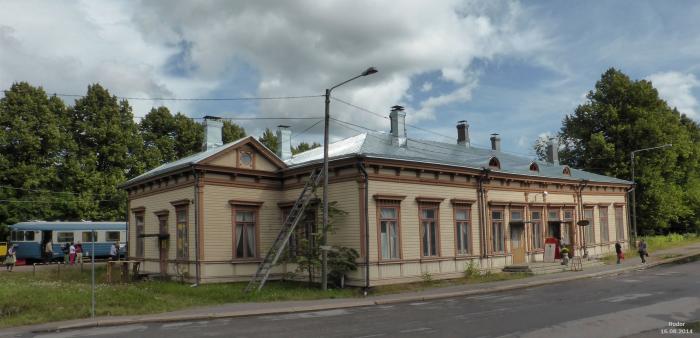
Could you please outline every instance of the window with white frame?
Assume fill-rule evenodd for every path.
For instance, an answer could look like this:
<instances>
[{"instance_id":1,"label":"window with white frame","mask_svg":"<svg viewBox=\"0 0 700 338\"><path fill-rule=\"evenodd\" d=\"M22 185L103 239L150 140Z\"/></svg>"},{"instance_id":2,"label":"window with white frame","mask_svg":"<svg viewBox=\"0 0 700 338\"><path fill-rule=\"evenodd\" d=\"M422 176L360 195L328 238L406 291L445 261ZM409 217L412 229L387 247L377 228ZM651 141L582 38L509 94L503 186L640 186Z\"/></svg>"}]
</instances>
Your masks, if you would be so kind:
<instances>
[{"instance_id":1,"label":"window with white frame","mask_svg":"<svg viewBox=\"0 0 700 338\"><path fill-rule=\"evenodd\" d=\"M505 240L504 217L504 213L502 209L498 210L492 210L491 214L492 228L492 248L495 253L501 253L505 252Z\"/></svg>"},{"instance_id":2,"label":"window with white frame","mask_svg":"<svg viewBox=\"0 0 700 338\"><path fill-rule=\"evenodd\" d=\"M620 241L625 239L624 232L624 227L623 208L620 206L617 207L615 207L615 211L616 233L616 238L619 242Z\"/></svg>"},{"instance_id":3,"label":"window with white frame","mask_svg":"<svg viewBox=\"0 0 700 338\"><path fill-rule=\"evenodd\" d=\"M399 250L400 246L399 235L399 205L394 206L380 206L380 235L381 255L382 259L390 260L400 258L400 254Z\"/></svg>"},{"instance_id":4,"label":"window with white frame","mask_svg":"<svg viewBox=\"0 0 700 338\"><path fill-rule=\"evenodd\" d=\"M470 223L469 221L470 211L469 207L465 206L458 206L454 208L455 218L455 230L456 234L457 254L460 255L467 255L471 253L470 234Z\"/></svg>"},{"instance_id":5,"label":"window with white frame","mask_svg":"<svg viewBox=\"0 0 700 338\"><path fill-rule=\"evenodd\" d=\"M530 214L531 214L531 222L532 244L532 249L544 249L543 239L543 235L542 228L543 228L542 221L542 210L532 210Z\"/></svg>"},{"instance_id":6,"label":"window with white frame","mask_svg":"<svg viewBox=\"0 0 700 338\"><path fill-rule=\"evenodd\" d=\"M189 244L188 213L188 205L180 205L176 207L176 258L184 260L188 259L189 253Z\"/></svg>"},{"instance_id":7,"label":"window with white frame","mask_svg":"<svg viewBox=\"0 0 700 338\"><path fill-rule=\"evenodd\" d=\"M439 224L438 223L438 209L437 205L426 205L420 207L420 215L422 256L437 256L439 252L438 248L439 244L438 231Z\"/></svg>"},{"instance_id":8,"label":"window with white frame","mask_svg":"<svg viewBox=\"0 0 700 338\"><path fill-rule=\"evenodd\" d=\"M143 258L145 253L145 239L143 236L145 233L144 212L135 213L135 234L136 238L135 243L136 252L135 253L136 257L140 257Z\"/></svg>"},{"instance_id":9,"label":"window with white frame","mask_svg":"<svg viewBox=\"0 0 700 338\"><path fill-rule=\"evenodd\" d=\"M588 226L583 227L585 228L584 233L586 244L594 244L595 242L594 229L594 209L592 208L585 208L584 210L584 214L583 218L589 222Z\"/></svg>"},{"instance_id":10,"label":"window with white frame","mask_svg":"<svg viewBox=\"0 0 700 338\"><path fill-rule=\"evenodd\" d=\"M257 217L257 209L249 208L240 208L238 207L234 209L234 250L235 258L256 258L256 239Z\"/></svg>"},{"instance_id":11,"label":"window with white frame","mask_svg":"<svg viewBox=\"0 0 700 338\"><path fill-rule=\"evenodd\" d=\"M601 236L601 243L605 243L609 242L609 237L608 214L608 207L606 206L599 206L599 217Z\"/></svg>"},{"instance_id":12,"label":"window with white frame","mask_svg":"<svg viewBox=\"0 0 700 338\"><path fill-rule=\"evenodd\" d=\"M93 233L92 231L86 231L82 233L82 242L85 243L90 243L94 241L96 242L98 237L96 232ZM95 239L93 241L93 235Z\"/></svg>"}]
</instances>

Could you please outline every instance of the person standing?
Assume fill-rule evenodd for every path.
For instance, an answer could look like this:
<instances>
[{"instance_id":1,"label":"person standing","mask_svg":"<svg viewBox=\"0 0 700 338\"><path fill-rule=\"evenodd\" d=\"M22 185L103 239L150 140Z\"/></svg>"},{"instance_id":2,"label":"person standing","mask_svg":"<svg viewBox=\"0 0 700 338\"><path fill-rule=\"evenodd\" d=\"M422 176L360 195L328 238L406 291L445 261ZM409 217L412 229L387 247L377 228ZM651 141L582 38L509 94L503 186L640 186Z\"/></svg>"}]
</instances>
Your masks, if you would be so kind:
<instances>
[{"instance_id":1,"label":"person standing","mask_svg":"<svg viewBox=\"0 0 700 338\"><path fill-rule=\"evenodd\" d=\"M74 244L72 242L69 247L69 257L70 265L74 265L75 263L76 253L76 249Z\"/></svg>"},{"instance_id":2,"label":"person standing","mask_svg":"<svg viewBox=\"0 0 700 338\"><path fill-rule=\"evenodd\" d=\"M647 244L644 239L642 239L639 244L638 248L638 252L640 256L642 263L645 264L646 262L645 256L646 257L648 256L647 249Z\"/></svg>"},{"instance_id":3,"label":"person standing","mask_svg":"<svg viewBox=\"0 0 700 338\"><path fill-rule=\"evenodd\" d=\"M118 260L118 255L119 251L116 242L112 244L112 245L110 248L110 260L114 261Z\"/></svg>"},{"instance_id":4,"label":"person standing","mask_svg":"<svg viewBox=\"0 0 700 338\"><path fill-rule=\"evenodd\" d=\"M45 263L48 264L50 263L53 258L53 244L50 238L46 243L44 249L45 259Z\"/></svg>"},{"instance_id":5,"label":"person standing","mask_svg":"<svg viewBox=\"0 0 700 338\"><path fill-rule=\"evenodd\" d=\"M78 241L75 245L76 259L77 263L82 265L83 263L83 252L82 245L80 241Z\"/></svg>"},{"instance_id":6,"label":"person standing","mask_svg":"<svg viewBox=\"0 0 700 338\"><path fill-rule=\"evenodd\" d=\"M16 256L17 246L18 245L14 244L13 245L12 244L7 252L4 263L6 267L6 270L12 272L14 267L16 263Z\"/></svg>"},{"instance_id":7,"label":"person standing","mask_svg":"<svg viewBox=\"0 0 700 338\"><path fill-rule=\"evenodd\" d=\"M615 249L617 257L617 264L621 264L621 260L623 257L622 249L621 245L618 240L615 245Z\"/></svg>"},{"instance_id":8,"label":"person standing","mask_svg":"<svg viewBox=\"0 0 700 338\"><path fill-rule=\"evenodd\" d=\"M70 244L71 243L67 242L62 246L62 250L64 257L64 264L68 265L69 261Z\"/></svg>"}]
</instances>

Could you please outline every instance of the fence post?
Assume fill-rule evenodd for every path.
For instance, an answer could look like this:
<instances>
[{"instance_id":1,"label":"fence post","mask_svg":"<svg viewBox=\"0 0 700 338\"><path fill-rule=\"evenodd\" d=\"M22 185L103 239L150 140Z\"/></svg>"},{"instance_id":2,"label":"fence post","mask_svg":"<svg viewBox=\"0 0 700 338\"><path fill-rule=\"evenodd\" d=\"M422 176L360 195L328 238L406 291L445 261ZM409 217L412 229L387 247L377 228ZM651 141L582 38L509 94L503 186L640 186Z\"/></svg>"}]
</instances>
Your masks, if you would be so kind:
<instances>
[{"instance_id":1,"label":"fence post","mask_svg":"<svg viewBox=\"0 0 700 338\"><path fill-rule=\"evenodd\" d=\"M33 263L33 277L35 277L36 271L36 263Z\"/></svg>"}]
</instances>

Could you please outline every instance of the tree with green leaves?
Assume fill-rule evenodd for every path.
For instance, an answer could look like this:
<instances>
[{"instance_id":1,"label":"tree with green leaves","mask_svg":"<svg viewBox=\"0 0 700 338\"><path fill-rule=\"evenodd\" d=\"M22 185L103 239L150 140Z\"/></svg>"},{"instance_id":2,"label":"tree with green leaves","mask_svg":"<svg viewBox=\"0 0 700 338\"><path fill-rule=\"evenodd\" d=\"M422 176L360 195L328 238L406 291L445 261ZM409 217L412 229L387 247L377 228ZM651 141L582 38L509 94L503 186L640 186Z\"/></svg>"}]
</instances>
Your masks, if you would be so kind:
<instances>
[{"instance_id":1,"label":"tree with green leaves","mask_svg":"<svg viewBox=\"0 0 700 338\"><path fill-rule=\"evenodd\" d=\"M246 133L244 128L227 120L224 120L223 125L222 133L223 143L225 144L233 142L245 137Z\"/></svg>"},{"instance_id":2,"label":"tree with green leaves","mask_svg":"<svg viewBox=\"0 0 700 338\"><path fill-rule=\"evenodd\" d=\"M66 165L66 149L73 147L68 128L68 121L65 104L56 96L49 97L41 87L34 87L25 82L13 84L9 90L4 91L4 97L0 99L0 201L0 224L11 224L32 219L49 219L62 217L62 211L66 206L64 201L73 195L69 194L54 194L49 190L64 191L71 188L65 184L63 170Z\"/></svg>"},{"instance_id":3,"label":"tree with green leaves","mask_svg":"<svg viewBox=\"0 0 700 338\"><path fill-rule=\"evenodd\" d=\"M146 170L146 164L142 162L143 142L132 114L132 109L126 100L119 100L99 84L89 85L86 95L76 101L74 106L68 109L74 148L66 149L68 158L64 176L68 184L79 194L75 198L67 215L70 219L113 220L124 220L126 211L126 194L118 185Z\"/></svg>"},{"instance_id":4,"label":"tree with green leaves","mask_svg":"<svg viewBox=\"0 0 700 338\"><path fill-rule=\"evenodd\" d=\"M274 152L276 152L279 141L276 135L268 128L266 128L262 135L258 140L269 149Z\"/></svg>"},{"instance_id":5,"label":"tree with green leaves","mask_svg":"<svg viewBox=\"0 0 700 338\"><path fill-rule=\"evenodd\" d=\"M296 155L297 154L316 148L321 146L318 142L314 142L310 144L306 142L300 142L296 147L292 147L292 154Z\"/></svg>"},{"instance_id":6,"label":"tree with green leaves","mask_svg":"<svg viewBox=\"0 0 700 338\"><path fill-rule=\"evenodd\" d=\"M572 114L566 116L558 136L561 144L560 159L565 164L588 171L629 180L631 176L630 153L634 150L653 147L671 143L674 147L639 153L635 162L638 228L646 232L664 232L678 228L687 228L689 220L700 218L699 209L694 192L690 192L688 187L696 184L696 179L700 170L700 139L696 123L669 106L661 99L650 81L642 80L633 80L618 70L609 68L596 84L594 89L588 93L586 102L578 106ZM534 147L542 158L544 144L541 139Z\"/></svg>"}]
</instances>

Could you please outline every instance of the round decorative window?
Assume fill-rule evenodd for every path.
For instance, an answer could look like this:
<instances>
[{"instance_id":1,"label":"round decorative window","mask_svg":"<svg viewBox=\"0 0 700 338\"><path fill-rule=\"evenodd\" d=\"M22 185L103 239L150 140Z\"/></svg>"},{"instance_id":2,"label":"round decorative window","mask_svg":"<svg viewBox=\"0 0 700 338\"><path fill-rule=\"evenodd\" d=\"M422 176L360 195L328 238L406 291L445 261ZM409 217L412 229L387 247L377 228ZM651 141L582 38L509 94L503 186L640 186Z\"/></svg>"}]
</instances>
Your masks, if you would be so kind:
<instances>
[{"instance_id":1,"label":"round decorative window","mask_svg":"<svg viewBox=\"0 0 700 338\"><path fill-rule=\"evenodd\" d=\"M252 157L250 153L248 153L242 152L240 156L240 161L241 165L248 167L252 166Z\"/></svg>"}]
</instances>

